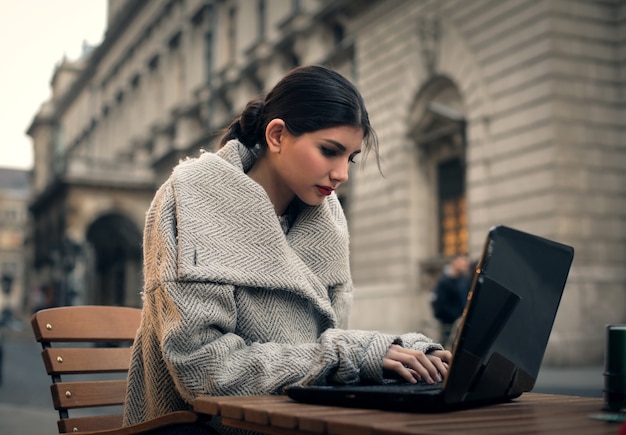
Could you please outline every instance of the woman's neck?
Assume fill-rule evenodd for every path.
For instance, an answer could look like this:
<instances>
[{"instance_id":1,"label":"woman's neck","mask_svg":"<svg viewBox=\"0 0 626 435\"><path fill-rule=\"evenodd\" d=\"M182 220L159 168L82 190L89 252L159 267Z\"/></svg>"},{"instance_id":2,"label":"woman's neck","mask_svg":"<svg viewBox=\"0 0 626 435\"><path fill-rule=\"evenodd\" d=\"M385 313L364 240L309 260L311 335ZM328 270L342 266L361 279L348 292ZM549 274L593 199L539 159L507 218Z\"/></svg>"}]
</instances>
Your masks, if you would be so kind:
<instances>
[{"instance_id":1,"label":"woman's neck","mask_svg":"<svg viewBox=\"0 0 626 435\"><path fill-rule=\"evenodd\" d=\"M263 187L274 207L276 214L280 216L285 214L289 205L295 196L284 184L266 159L261 155L247 173L248 176Z\"/></svg>"}]
</instances>

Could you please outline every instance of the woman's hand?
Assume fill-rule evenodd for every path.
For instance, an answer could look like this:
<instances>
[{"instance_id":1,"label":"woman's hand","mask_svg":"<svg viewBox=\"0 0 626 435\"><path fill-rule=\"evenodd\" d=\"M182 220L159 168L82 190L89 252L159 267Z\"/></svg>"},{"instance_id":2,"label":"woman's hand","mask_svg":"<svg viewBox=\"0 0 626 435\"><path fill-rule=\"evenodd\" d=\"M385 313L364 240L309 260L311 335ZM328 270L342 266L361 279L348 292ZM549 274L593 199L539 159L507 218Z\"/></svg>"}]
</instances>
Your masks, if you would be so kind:
<instances>
[{"instance_id":1,"label":"woman's hand","mask_svg":"<svg viewBox=\"0 0 626 435\"><path fill-rule=\"evenodd\" d=\"M421 379L430 384L442 381L442 376L446 376L448 369L448 364L450 363L452 356L451 352L446 350L438 350L425 354L424 352L405 348L399 345L391 345L383 359L383 368L397 374L408 382L415 383Z\"/></svg>"}]
</instances>

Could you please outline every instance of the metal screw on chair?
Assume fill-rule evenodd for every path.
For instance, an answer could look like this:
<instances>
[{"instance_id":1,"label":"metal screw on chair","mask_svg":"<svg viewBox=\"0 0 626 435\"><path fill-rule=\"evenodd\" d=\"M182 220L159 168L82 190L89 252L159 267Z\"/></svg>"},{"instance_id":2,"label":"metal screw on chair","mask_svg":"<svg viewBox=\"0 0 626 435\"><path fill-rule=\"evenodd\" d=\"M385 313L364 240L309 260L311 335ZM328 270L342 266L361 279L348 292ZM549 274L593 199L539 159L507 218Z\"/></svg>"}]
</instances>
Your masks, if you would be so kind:
<instances>
[{"instance_id":1,"label":"metal screw on chair","mask_svg":"<svg viewBox=\"0 0 626 435\"><path fill-rule=\"evenodd\" d=\"M72 394L69 390L65 392L66 399L67 398L71 398Z\"/></svg>"},{"instance_id":2,"label":"metal screw on chair","mask_svg":"<svg viewBox=\"0 0 626 435\"><path fill-rule=\"evenodd\" d=\"M61 363L63 362L63 358L60 356L57 357L57 362Z\"/></svg>"},{"instance_id":3,"label":"metal screw on chair","mask_svg":"<svg viewBox=\"0 0 626 435\"><path fill-rule=\"evenodd\" d=\"M46 324L46 329L48 330L52 330L52 325L49 323Z\"/></svg>"}]
</instances>

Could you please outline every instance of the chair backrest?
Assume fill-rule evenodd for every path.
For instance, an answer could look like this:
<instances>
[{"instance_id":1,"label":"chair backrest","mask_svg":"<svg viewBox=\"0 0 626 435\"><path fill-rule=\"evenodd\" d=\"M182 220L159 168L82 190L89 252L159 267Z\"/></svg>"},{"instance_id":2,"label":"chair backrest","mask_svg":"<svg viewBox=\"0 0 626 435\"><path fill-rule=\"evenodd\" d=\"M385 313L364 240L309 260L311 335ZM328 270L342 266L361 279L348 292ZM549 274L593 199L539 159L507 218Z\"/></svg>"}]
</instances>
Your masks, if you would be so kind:
<instances>
[{"instance_id":1,"label":"chair backrest","mask_svg":"<svg viewBox=\"0 0 626 435\"><path fill-rule=\"evenodd\" d=\"M141 310L137 308L106 306L72 306L46 309L37 312L32 316L31 323L35 338L43 347L42 355L45 367L52 380L51 390L54 407L59 411L58 429L60 433L102 430L122 427L122 416L119 410L117 414L103 414L101 407L123 405L126 391L126 377L129 367L132 343L140 323ZM94 408L92 413L78 412L82 416L70 418L68 411L80 408ZM117 372L119 375L103 375Z\"/></svg>"}]
</instances>

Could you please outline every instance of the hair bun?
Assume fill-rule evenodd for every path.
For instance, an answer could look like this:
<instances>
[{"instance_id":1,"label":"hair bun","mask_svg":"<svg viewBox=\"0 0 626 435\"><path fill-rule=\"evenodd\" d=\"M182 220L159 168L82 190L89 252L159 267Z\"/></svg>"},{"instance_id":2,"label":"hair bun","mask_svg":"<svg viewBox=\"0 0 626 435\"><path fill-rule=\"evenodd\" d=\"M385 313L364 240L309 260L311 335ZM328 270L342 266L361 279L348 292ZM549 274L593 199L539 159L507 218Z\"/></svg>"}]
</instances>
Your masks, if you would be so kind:
<instances>
[{"instance_id":1,"label":"hair bun","mask_svg":"<svg viewBox=\"0 0 626 435\"><path fill-rule=\"evenodd\" d=\"M250 100L239 117L239 122L240 134L239 139L245 145L250 148L255 146L260 140L260 127L264 105L262 100Z\"/></svg>"}]
</instances>

